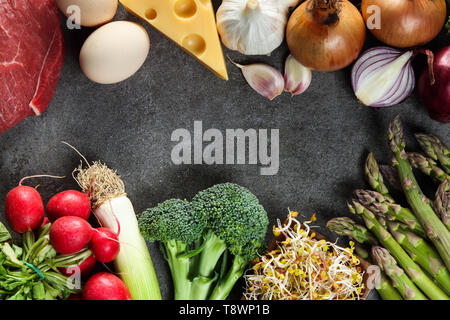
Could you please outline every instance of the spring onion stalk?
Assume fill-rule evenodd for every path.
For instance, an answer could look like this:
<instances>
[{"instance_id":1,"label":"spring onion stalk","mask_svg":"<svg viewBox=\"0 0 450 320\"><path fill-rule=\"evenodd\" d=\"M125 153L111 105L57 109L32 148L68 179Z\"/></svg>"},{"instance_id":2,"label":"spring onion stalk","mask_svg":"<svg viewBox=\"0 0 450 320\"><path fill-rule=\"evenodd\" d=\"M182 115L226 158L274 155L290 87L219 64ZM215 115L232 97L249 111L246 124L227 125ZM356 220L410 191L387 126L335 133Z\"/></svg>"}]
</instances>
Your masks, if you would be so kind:
<instances>
[{"instance_id":1,"label":"spring onion stalk","mask_svg":"<svg viewBox=\"0 0 450 320\"><path fill-rule=\"evenodd\" d=\"M95 162L84 169L81 164L74 172L75 177L83 192L89 193L90 198L93 205L94 213L99 222L102 226L110 229L114 232L119 233L120 251L114 262L116 271L120 276L130 291L133 300L161 300L161 295L156 275L148 249L144 240L139 231L137 220L133 206L126 194L123 182L116 172L99 162Z\"/></svg>"}]
</instances>

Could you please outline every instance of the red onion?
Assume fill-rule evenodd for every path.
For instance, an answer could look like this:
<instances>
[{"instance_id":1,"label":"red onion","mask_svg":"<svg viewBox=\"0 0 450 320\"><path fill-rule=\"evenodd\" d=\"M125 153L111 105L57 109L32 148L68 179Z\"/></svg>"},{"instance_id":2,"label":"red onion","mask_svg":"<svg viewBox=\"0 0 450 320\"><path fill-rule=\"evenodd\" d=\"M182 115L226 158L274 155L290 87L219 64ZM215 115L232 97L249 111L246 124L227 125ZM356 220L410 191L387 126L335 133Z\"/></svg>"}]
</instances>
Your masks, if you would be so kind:
<instances>
[{"instance_id":1,"label":"red onion","mask_svg":"<svg viewBox=\"0 0 450 320\"><path fill-rule=\"evenodd\" d=\"M364 52L356 62L353 67L351 72L352 86L356 96L364 105L376 108L387 107L395 105L406 99L413 91L415 84L415 78L412 66L411 61L415 54L412 50L404 52L388 47L374 47Z\"/></svg>"},{"instance_id":2,"label":"red onion","mask_svg":"<svg viewBox=\"0 0 450 320\"><path fill-rule=\"evenodd\" d=\"M424 69L419 77L418 88L419 95L423 103L428 110L430 117L435 120L446 123L450 122L450 46L446 46L439 51L435 56L434 62L432 65L431 73ZM433 73L434 75L434 85L433 82Z\"/></svg>"}]
</instances>

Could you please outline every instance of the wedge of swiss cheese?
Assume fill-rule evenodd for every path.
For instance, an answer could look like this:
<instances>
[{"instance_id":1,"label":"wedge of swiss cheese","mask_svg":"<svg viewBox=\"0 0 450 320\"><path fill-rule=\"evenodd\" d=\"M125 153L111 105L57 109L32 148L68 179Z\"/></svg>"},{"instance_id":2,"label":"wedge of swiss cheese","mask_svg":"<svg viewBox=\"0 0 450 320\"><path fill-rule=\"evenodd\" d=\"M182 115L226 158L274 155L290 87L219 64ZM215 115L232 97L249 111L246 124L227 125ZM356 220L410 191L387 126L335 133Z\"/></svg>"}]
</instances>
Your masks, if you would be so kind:
<instances>
[{"instance_id":1,"label":"wedge of swiss cheese","mask_svg":"<svg viewBox=\"0 0 450 320\"><path fill-rule=\"evenodd\" d=\"M181 47L205 66L222 79L228 80L228 75L221 45L217 31L213 7L210 0L120 0L124 7L133 14L143 19Z\"/></svg>"}]
</instances>

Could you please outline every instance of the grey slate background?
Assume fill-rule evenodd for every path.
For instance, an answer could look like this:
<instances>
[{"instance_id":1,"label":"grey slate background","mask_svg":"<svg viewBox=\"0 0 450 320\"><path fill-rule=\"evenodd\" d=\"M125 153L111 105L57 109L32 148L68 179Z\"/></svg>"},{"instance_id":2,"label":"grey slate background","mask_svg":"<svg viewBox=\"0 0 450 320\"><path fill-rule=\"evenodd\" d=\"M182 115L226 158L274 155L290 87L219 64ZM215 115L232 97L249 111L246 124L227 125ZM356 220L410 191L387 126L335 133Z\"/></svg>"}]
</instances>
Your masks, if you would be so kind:
<instances>
[{"instance_id":1,"label":"grey slate background","mask_svg":"<svg viewBox=\"0 0 450 320\"><path fill-rule=\"evenodd\" d=\"M365 187L362 165L368 151L372 151L380 162L389 162L391 156L386 143L385 133L388 123L396 115L400 113L406 128L408 149L419 150L411 133L418 131L434 132L450 144L450 127L431 120L415 94L396 107L382 110L373 110L359 104L352 91L349 78L349 69L332 73L313 73L312 86L303 94L294 98L286 93L271 102L255 93L246 83L239 70L227 61L230 78L228 82L219 79L170 41L149 26L145 26L151 39L150 53L145 64L134 76L123 82L112 85L99 85L91 82L80 72L78 56L81 45L92 29L69 31L63 26L67 52L64 65L54 98L43 116L29 118L0 136L0 211L3 212L6 193L17 184L21 177L36 174L66 175L64 180L37 179L28 181L29 185L38 185L45 202L53 193L77 187L70 174L80 160L74 152L59 142L63 139L75 146L90 160L102 160L121 175L137 213L166 199L173 197L190 199L200 190L220 182L234 182L250 188L260 199L269 214L271 225L284 218L288 208L300 211L306 218L317 212L319 231L334 240L336 237L324 228L325 222L333 216L348 215L345 203L354 188ZM276 176L260 176L257 167L252 165L173 165L170 156L173 144L170 140L171 132L178 128L186 128L192 132L194 120L203 120L203 129L216 128L221 130L241 128L268 129L280 129L280 170ZM155 244L149 245L164 298L171 298L171 280L166 266ZM284 44L269 57L247 57L225 50L237 62L267 62L282 71L288 52ZM115 20L139 21L121 7ZM430 46L441 47L449 42L444 34ZM241 290L238 286L232 296L239 299ZM378 44L369 36L366 46ZM432 187L425 186L431 196ZM272 238L269 230L267 242Z\"/></svg>"}]
</instances>

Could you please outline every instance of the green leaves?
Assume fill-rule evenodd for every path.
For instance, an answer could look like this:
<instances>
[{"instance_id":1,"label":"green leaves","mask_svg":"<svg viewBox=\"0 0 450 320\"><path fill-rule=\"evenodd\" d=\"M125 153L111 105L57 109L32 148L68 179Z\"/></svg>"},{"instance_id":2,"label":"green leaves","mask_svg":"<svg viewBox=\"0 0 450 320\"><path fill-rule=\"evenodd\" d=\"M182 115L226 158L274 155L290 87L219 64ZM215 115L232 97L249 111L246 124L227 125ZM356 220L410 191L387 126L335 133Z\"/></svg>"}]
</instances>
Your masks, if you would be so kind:
<instances>
[{"instance_id":1,"label":"green leaves","mask_svg":"<svg viewBox=\"0 0 450 320\"><path fill-rule=\"evenodd\" d=\"M11 239L11 236L9 232L6 227L5 227L3 223L0 222L0 243L7 241Z\"/></svg>"},{"instance_id":2,"label":"green leaves","mask_svg":"<svg viewBox=\"0 0 450 320\"><path fill-rule=\"evenodd\" d=\"M69 294L78 291L69 287L68 277L59 272L57 268L61 266L72 265L77 265L83 262L86 258L92 254L91 250L85 249L78 253L73 255L58 255L50 243L48 234L49 228L49 224L40 229L37 238L32 231L24 233L22 237L22 246L17 245L10 243L11 237L4 225L0 223L0 300L53 300L66 298Z\"/></svg>"},{"instance_id":3,"label":"green leaves","mask_svg":"<svg viewBox=\"0 0 450 320\"><path fill-rule=\"evenodd\" d=\"M17 253L18 253L22 252L20 250L16 248L16 252L14 249L9 243L3 243L1 247L1 250L6 257L7 258L5 261L7 265L9 263L10 266L22 267L23 263L19 260L18 259Z\"/></svg>"}]
</instances>

